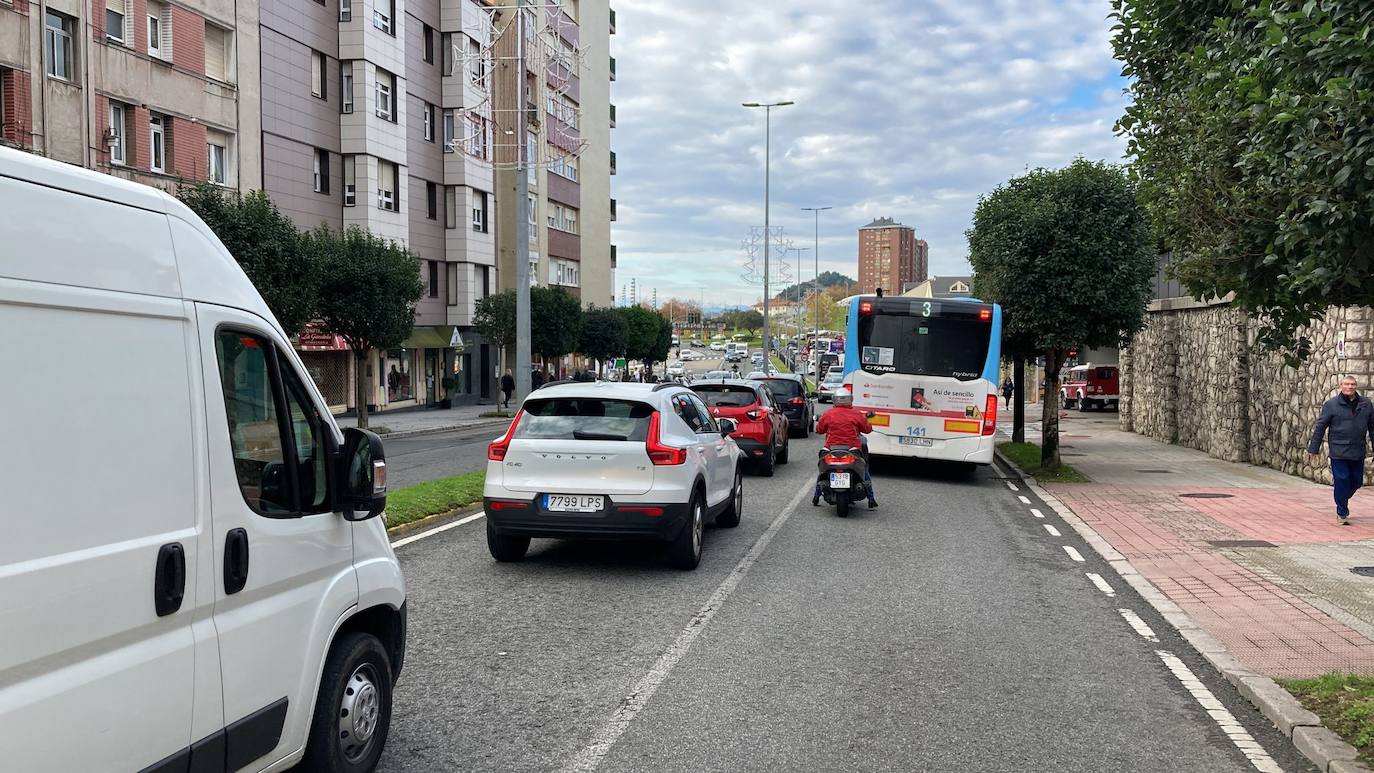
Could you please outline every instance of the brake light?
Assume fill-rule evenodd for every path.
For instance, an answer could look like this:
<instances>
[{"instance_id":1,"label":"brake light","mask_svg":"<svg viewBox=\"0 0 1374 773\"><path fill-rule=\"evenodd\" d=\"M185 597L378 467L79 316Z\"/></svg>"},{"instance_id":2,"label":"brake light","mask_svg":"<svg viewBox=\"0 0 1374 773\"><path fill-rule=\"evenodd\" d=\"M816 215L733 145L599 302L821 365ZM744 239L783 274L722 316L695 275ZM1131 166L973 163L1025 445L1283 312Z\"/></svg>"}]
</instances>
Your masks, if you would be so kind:
<instances>
[{"instance_id":1,"label":"brake light","mask_svg":"<svg viewBox=\"0 0 1374 773\"><path fill-rule=\"evenodd\" d=\"M985 309L987 308L979 310L979 319L982 321L990 321L992 314L991 309Z\"/></svg>"},{"instance_id":2,"label":"brake light","mask_svg":"<svg viewBox=\"0 0 1374 773\"><path fill-rule=\"evenodd\" d=\"M628 512L637 513L652 517L662 516L665 510L661 507L643 506L621 506L616 509L621 512Z\"/></svg>"},{"instance_id":3,"label":"brake light","mask_svg":"<svg viewBox=\"0 0 1374 773\"><path fill-rule=\"evenodd\" d=\"M805 400L800 397L795 397L789 400L789 404L796 405L805 405Z\"/></svg>"},{"instance_id":4,"label":"brake light","mask_svg":"<svg viewBox=\"0 0 1374 773\"><path fill-rule=\"evenodd\" d=\"M508 509L528 509L531 503L520 501L513 501L493 500L488 505L486 509L493 511L500 511Z\"/></svg>"},{"instance_id":5,"label":"brake light","mask_svg":"<svg viewBox=\"0 0 1374 773\"><path fill-rule=\"evenodd\" d=\"M868 314L872 312L873 308L872 303L867 301L860 302L859 310L861 314Z\"/></svg>"},{"instance_id":6,"label":"brake light","mask_svg":"<svg viewBox=\"0 0 1374 773\"><path fill-rule=\"evenodd\" d=\"M488 459L491 461L504 461L509 448L512 437L517 425L523 416L523 410L519 410L512 420L505 434L500 439L488 445Z\"/></svg>"},{"instance_id":7,"label":"brake light","mask_svg":"<svg viewBox=\"0 0 1374 773\"><path fill-rule=\"evenodd\" d=\"M997 401L996 393L987 395L981 434L985 436L993 435L996 427Z\"/></svg>"},{"instance_id":8,"label":"brake light","mask_svg":"<svg viewBox=\"0 0 1374 773\"><path fill-rule=\"evenodd\" d=\"M665 445L661 443L660 438L661 412L655 411L651 416L646 441L646 451L652 463L657 466L672 465L680 465L686 462L687 453L685 449Z\"/></svg>"},{"instance_id":9,"label":"brake light","mask_svg":"<svg viewBox=\"0 0 1374 773\"><path fill-rule=\"evenodd\" d=\"M763 415L762 411L757 409L753 409L746 412L746 416L749 420L754 421L761 419Z\"/></svg>"}]
</instances>

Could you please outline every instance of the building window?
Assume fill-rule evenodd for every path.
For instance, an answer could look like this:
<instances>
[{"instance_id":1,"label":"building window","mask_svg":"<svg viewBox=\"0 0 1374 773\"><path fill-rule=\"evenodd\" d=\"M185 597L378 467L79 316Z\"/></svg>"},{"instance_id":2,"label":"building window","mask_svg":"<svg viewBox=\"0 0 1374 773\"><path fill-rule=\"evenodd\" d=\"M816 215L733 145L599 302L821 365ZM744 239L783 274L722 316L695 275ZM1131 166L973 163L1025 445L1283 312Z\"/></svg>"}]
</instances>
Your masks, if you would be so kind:
<instances>
[{"instance_id":1,"label":"building window","mask_svg":"<svg viewBox=\"0 0 1374 773\"><path fill-rule=\"evenodd\" d=\"M208 178L210 182L226 186L229 182L228 171L229 164L228 160L229 136L221 132L210 130L207 134L207 160Z\"/></svg>"},{"instance_id":2,"label":"building window","mask_svg":"<svg viewBox=\"0 0 1374 773\"><path fill-rule=\"evenodd\" d=\"M421 104L423 105L423 137L425 141L433 142L435 135L434 131L435 113L436 107L426 102Z\"/></svg>"},{"instance_id":3,"label":"building window","mask_svg":"<svg viewBox=\"0 0 1374 773\"><path fill-rule=\"evenodd\" d=\"M479 276L480 298L485 298L491 296L491 283L490 279L491 271L491 267L487 266L477 266Z\"/></svg>"},{"instance_id":4,"label":"building window","mask_svg":"<svg viewBox=\"0 0 1374 773\"><path fill-rule=\"evenodd\" d=\"M538 151L539 146L536 133L532 132L526 135L526 151L527 179L529 186L533 187L537 185L537 171L539 158Z\"/></svg>"},{"instance_id":5,"label":"building window","mask_svg":"<svg viewBox=\"0 0 1374 773\"><path fill-rule=\"evenodd\" d=\"M474 190L471 217L472 229L477 232L485 233L488 231L487 204L488 201L486 192Z\"/></svg>"},{"instance_id":6,"label":"building window","mask_svg":"<svg viewBox=\"0 0 1374 773\"><path fill-rule=\"evenodd\" d=\"M127 37L125 8L120 0L115 0L111 5L107 5L105 10L106 20L105 33L108 41L124 44Z\"/></svg>"},{"instance_id":7,"label":"building window","mask_svg":"<svg viewBox=\"0 0 1374 773\"><path fill-rule=\"evenodd\" d=\"M474 157L483 160L487 159L487 140L485 122L481 117L473 113L469 113L465 118L466 140L467 152Z\"/></svg>"},{"instance_id":8,"label":"building window","mask_svg":"<svg viewBox=\"0 0 1374 773\"><path fill-rule=\"evenodd\" d=\"M537 243L538 239L538 199L536 195L532 194L528 194L527 199L527 210L528 242L532 245Z\"/></svg>"},{"instance_id":9,"label":"building window","mask_svg":"<svg viewBox=\"0 0 1374 773\"><path fill-rule=\"evenodd\" d=\"M347 22L351 21L352 15L352 0L340 0L339 5L339 22Z\"/></svg>"},{"instance_id":10,"label":"building window","mask_svg":"<svg viewBox=\"0 0 1374 773\"><path fill-rule=\"evenodd\" d=\"M399 211L397 191L397 168L395 164L387 161L378 160L378 208L390 211Z\"/></svg>"},{"instance_id":11,"label":"building window","mask_svg":"<svg viewBox=\"0 0 1374 773\"><path fill-rule=\"evenodd\" d=\"M376 28L386 33L394 36L395 0L376 0L373 13L373 23Z\"/></svg>"},{"instance_id":12,"label":"building window","mask_svg":"<svg viewBox=\"0 0 1374 773\"><path fill-rule=\"evenodd\" d=\"M344 197L344 206L349 207L356 205L356 157L352 155L345 155L343 159Z\"/></svg>"},{"instance_id":13,"label":"building window","mask_svg":"<svg viewBox=\"0 0 1374 773\"><path fill-rule=\"evenodd\" d=\"M551 275L550 284L572 287L580 287L580 265L576 262L551 257L550 265Z\"/></svg>"},{"instance_id":14,"label":"building window","mask_svg":"<svg viewBox=\"0 0 1374 773\"><path fill-rule=\"evenodd\" d=\"M314 192L324 194L329 194L330 190L329 168L330 166L329 151L321 149L315 149L313 167Z\"/></svg>"},{"instance_id":15,"label":"building window","mask_svg":"<svg viewBox=\"0 0 1374 773\"><path fill-rule=\"evenodd\" d=\"M425 23L422 27L423 59L424 63L434 64L434 29Z\"/></svg>"},{"instance_id":16,"label":"building window","mask_svg":"<svg viewBox=\"0 0 1374 773\"><path fill-rule=\"evenodd\" d=\"M554 146L550 146L547 151L552 159L548 165L549 171L572 181L578 181L578 160L576 156L570 155L565 151Z\"/></svg>"},{"instance_id":17,"label":"building window","mask_svg":"<svg viewBox=\"0 0 1374 773\"><path fill-rule=\"evenodd\" d=\"M320 99L327 99L327 91L325 74L327 66L327 60L325 54L311 50L311 95Z\"/></svg>"},{"instance_id":18,"label":"building window","mask_svg":"<svg viewBox=\"0 0 1374 773\"><path fill-rule=\"evenodd\" d=\"M439 297L439 261L428 261L428 297L433 298Z\"/></svg>"},{"instance_id":19,"label":"building window","mask_svg":"<svg viewBox=\"0 0 1374 773\"><path fill-rule=\"evenodd\" d=\"M469 82L474 85L481 86L486 76L486 64L482 56L481 46L476 39L466 37Z\"/></svg>"},{"instance_id":20,"label":"building window","mask_svg":"<svg viewBox=\"0 0 1374 773\"><path fill-rule=\"evenodd\" d=\"M232 31L208 22L204 24L205 36L205 56L206 76L224 82L233 82L232 71Z\"/></svg>"},{"instance_id":21,"label":"building window","mask_svg":"<svg viewBox=\"0 0 1374 773\"><path fill-rule=\"evenodd\" d=\"M46 15L46 25L44 41L46 60L46 71L48 75L71 81L74 70L72 39L76 23L73 17L49 10Z\"/></svg>"},{"instance_id":22,"label":"building window","mask_svg":"<svg viewBox=\"0 0 1374 773\"><path fill-rule=\"evenodd\" d=\"M340 62L341 82L341 111L345 114L351 114L354 109L353 64L352 61Z\"/></svg>"},{"instance_id":23,"label":"building window","mask_svg":"<svg viewBox=\"0 0 1374 773\"><path fill-rule=\"evenodd\" d=\"M445 225L447 229L455 229L457 226L457 186L445 186Z\"/></svg>"},{"instance_id":24,"label":"building window","mask_svg":"<svg viewBox=\"0 0 1374 773\"><path fill-rule=\"evenodd\" d=\"M453 49L455 33L443 32L440 37L441 45L441 76L450 76L454 74L455 54Z\"/></svg>"},{"instance_id":25,"label":"building window","mask_svg":"<svg viewBox=\"0 0 1374 773\"><path fill-rule=\"evenodd\" d=\"M164 128L165 120L162 116L154 114L149 118L150 136L150 156L151 160L150 167L151 171L158 173L165 173L165 159L166 153Z\"/></svg>"},{"instance_id":26,"label":"building window","mask_svg":"<svg viewBox=\"0 0 1374 773\"><path fill-rule=\"evenodd\" d=\"M578 210L561 204L551 203L548 218L548 227L575 234L579 231L577 221L578 215Z\"/></svg>"},{"instance_id":27,"label":"building window","mask_svg":"<svg viewBox=\"0 0 1374 773\"><path fill-rule=\"evenodd\" d=\"M126 164L125 144L126 106L112 101L109 105L109 112L108 116L109 124L107 131L110 164L121 165Z\"/></svg>"},{"instance_id":28,"label":"building window","mask_svg":"<svg viewBox=\"0 0 1374 773\"><path fill-rule=\"evenodd\" d=\"M376 107L375 111L377 116L390 121L395 121L395 76L379 68L377 72L375 85Z\"/></svg>"},{"instance_id":29,"label":"building window","mask_svg":"<svg viewBox=\"0 0 1374 773\"><path fill-rule=\"evenodd\" d=\"M449 153L455 152L456 148L456 139L455 114L453 109L444 109L443 114L444 152Z\"/></svg>"},{"instance_id":30,"label":"building window","mask_svg":"<svg viewBox=\"0 0 1374 773\"><path fill-rule=\"evenodd\" d=\"M172 47L165 18L166 14L161 3L153 2L147 2L148 54L156 58L170 58Z\"/></svg>"},{"instance_id":31,"label":"building window","mask_svg":"<svg viewBox=\"0 0 1374 773\"><path fill-rule=\"evenodd\" d=\"M438 186L432 182L426 182L427 218L433 220L437 219L438 198L437 190Z\"/></svg>"}]
</instances>

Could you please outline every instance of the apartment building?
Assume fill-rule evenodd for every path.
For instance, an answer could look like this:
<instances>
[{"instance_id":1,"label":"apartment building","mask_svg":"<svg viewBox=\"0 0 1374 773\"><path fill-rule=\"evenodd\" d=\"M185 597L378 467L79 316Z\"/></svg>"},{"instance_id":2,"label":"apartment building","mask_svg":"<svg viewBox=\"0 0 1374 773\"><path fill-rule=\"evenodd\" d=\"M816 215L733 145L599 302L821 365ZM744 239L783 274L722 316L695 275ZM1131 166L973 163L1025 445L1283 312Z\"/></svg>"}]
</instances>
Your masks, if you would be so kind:
<instances>
[{"instance_id":1,"label":"apartment building","mask_svg":"<svg viewBox=\"0 0 1374 773\"><path fill-rule=\"evenodd\" d=\"M181 183L209 181L236 190L260 185L258 102L258 8L253 0L27 0L0 0L0 141L57 159L174 191Z\"/></svg>"},{"instance_id":2,"label":"apartment building","mask_svg":"<svg viewBox=\"0 0 1374 773\"><path fill-rule=\"evenodd\" d=\"M373 411L441 402L470 403L493 397L498 352L471 329L475 301L496 291L491 104L491 3L469 0L266 0L261 9L263 152L263 186L279 207L301 227L361 228L404 244L420 258L425 290L417 306L415 329L398 349L369 352L365 365ZM298 347L327 400L338 410L355 407L351 387L355 364L341 340L325 331L309 330L302 333Z\"/></svg>"},{"instance_id":3,"label":"apartment building","mask_svg":"<svg viewBox=\"0 0 1374 773\"><path fill-rule=\"evenodd\" d=\"M894 295L899 294L910 284L922 282L928 277L928 251L923 240L918 243L913 228L897 223L891 218L878 218L859 229L858 282L860 292L873 293L878 287Z\"/></svg>"}]
</instances>

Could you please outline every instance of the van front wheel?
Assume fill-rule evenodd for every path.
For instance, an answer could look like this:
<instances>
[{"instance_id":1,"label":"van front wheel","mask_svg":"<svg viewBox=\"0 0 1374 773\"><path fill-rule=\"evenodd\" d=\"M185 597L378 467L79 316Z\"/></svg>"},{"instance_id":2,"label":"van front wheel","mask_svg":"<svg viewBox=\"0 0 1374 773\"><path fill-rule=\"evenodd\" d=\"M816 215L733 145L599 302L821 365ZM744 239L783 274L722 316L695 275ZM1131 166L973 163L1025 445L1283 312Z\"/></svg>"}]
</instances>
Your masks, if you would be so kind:
<instances>
[{"instance_id":1,"label":"van front wheel","mask_svg":"<svg viewBox=\"0 0 1374 773\"><path fill-rule=\"evenodd\" d=\"M393 682L388 654L377 637L364 633L350 633L341 637L332 647L322 676L306 751L301 769L315 773L369 773L377 766L388 735L392 708Z\"/></svg>"}]
</instances>

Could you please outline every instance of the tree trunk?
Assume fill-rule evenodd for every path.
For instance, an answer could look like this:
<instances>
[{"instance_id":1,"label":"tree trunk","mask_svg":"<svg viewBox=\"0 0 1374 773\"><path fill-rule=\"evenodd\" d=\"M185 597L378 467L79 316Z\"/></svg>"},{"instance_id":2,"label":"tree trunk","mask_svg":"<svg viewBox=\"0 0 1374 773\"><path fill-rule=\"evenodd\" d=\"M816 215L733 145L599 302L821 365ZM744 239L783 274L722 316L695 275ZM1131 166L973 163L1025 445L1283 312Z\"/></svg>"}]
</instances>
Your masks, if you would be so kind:
<instances>
[{"instance_id":1,"label":"tree trunk","mask_svg":"<svg viewBox=\"0 0 1374 773\"><path fill-rule=\"evenodd\" d=\"M1018 355L1013 358L1013 382L1014 386L1013 397L1013 433L1012 438L1013 442L1025 443L1024 377L1025 373L1025 362L1024 357Z\"/></svg>"},{"instance_id":2,"label":"tree trunk","mask_svg":"<svg viewBox=\"0 0 1374 773\"><path fill-rule=\"evenodd\" d=\"M355 395L357 415L357 426L361 429L366 429L369 425L368 421L367 378L366 374L367 354L365 350L354 348L355 362Z\"/></svg>"},{"instance_id":3,"label":"tree trunk","mask_svg":"<svg viewBox=\"0 0 1374 773\"><path fill-rule=\"evenodd\" d=\"M1051 349L1046 354L1045 393L1043 397L1043 413L1041 455L1041 467L1050 470L1056 469L1060 466L1059 433L1059 409L1060 405L1059 378L1064 358L1063 350Z\"/></svg>"}]
</instances>

